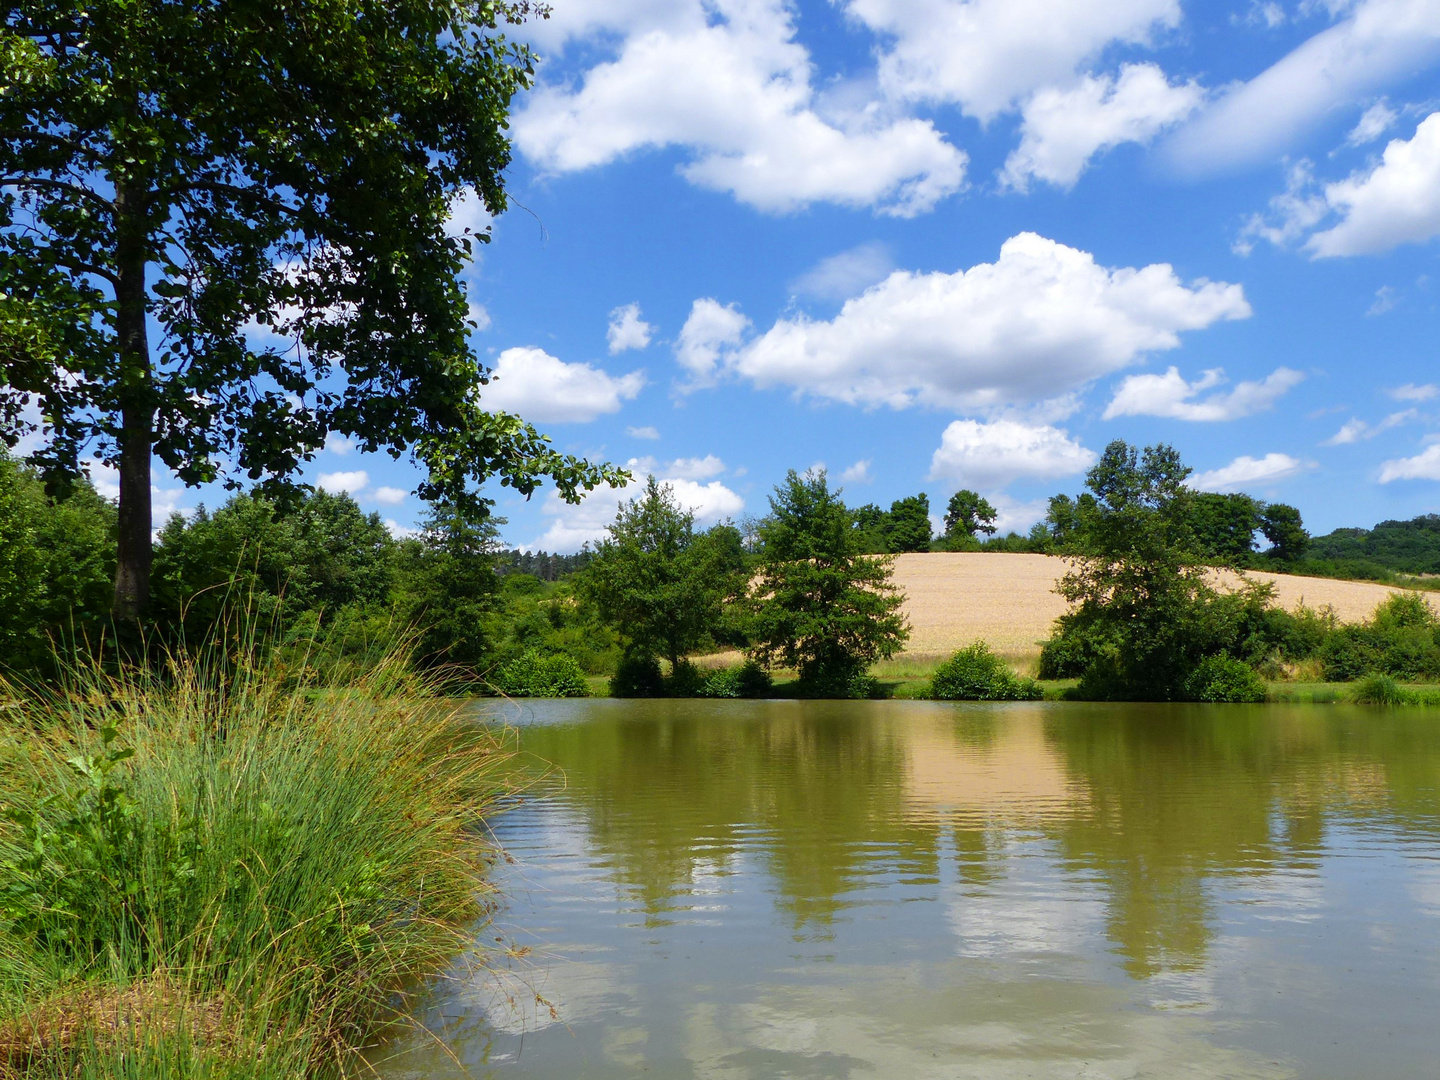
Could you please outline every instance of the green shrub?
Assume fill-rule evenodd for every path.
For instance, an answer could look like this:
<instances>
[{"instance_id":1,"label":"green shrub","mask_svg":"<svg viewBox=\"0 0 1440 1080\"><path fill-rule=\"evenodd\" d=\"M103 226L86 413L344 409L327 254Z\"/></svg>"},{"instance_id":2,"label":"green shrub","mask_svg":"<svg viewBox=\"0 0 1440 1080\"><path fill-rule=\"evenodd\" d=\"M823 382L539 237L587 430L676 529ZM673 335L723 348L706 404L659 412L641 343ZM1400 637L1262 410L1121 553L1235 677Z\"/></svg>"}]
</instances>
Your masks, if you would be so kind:
<instances>
[{"instance_id":1,"label":"green shrub","mask_svg":"<svg viewBox=\"0 0 1440 1080\"><path fill-rule=\"evenodd\" d=\"M664 680L658 658L648 655L629 654L623 657L609 683L610 696L618 698L652 698L665 696Z\"/></svg>"},{"instance_id":2,"label":"green shrub","mask_svg":"<svg viewBox=\"0 0 1440 1080\"><path fill-rule=\"evenodd\" d=\"M718 669L708 674L700 691L700 696L710 698L763 698L770 695L773 685L772 677L756 661L749 660L737 667Z\"/></svg>"},{"instance_id":3,"label":"green shrub","mask_svg":"<svg viewBox=\"0 0 1440 1080\"><path fill-rule=\"evenodd\" d=\"M886 697L885 689L878 679L868 674L865 670L847 666L842 666L834 670L812 672L796 681L791 690L798 698L820 700L876 700Z\"/></svg>"},{"instance_id":4,"label":"green shrub","mask_svg":"<svg viewBox=\"0 0 1440 1080\"><path fill-rule=\"evenodd\" d=\"M931 696L938 700L1038 700L1044 695L1036 680L1019 677L981 641L959 650L937 668L931 684Z\"/></svg>"},{"instance_id":5,"label":"green shrub","mask_svg":"<svg viewBox=\"0 0 1440 1080\"><path fill-rule=\"evenodd\" d=\"M583 671L573 657L563 653L544 654L535 649L528 649L501 667L493 681L496 689L507 696L552 698L588 696L588 688Z\"/></svg>"},{"instance_id":6,"label":"green shrub","mask_svg":"<svg viewBox=\"0 0 1440 1080\"><path fill-rule=\"evenodd\" d=\"M1351 694L1351 698L1355 703L1387 705L1399 705L1412 703L1413 695L1408 692L1391 676L1377 673L1366 676L1358 681Z\"/></svg>"},{"instance_id":7,"label":"green shrub","mask_svg":"<svg viewBox=\"0 0 1440 1080\"><path fill-rule=\"evenodd\" d=\"M1254 669L1242 661L1223 655L1206 659L1197 666L1186 680L1184 687L1184 700L1196 702L1222 703L1260 702L1265 700L1267 688Z\"/></svg>"},{"instance_id":8,"label":"green shrub","mask_svg":"<svg viewBox=\"0 0 1440 1080\"><path fill-rule=\"evenodd\" d=\"M672 667L670 675L664 679L662 696L673 698L691 698L703 696L706 678L694 664L684 658Z\"/></svg>"}]
</instances>

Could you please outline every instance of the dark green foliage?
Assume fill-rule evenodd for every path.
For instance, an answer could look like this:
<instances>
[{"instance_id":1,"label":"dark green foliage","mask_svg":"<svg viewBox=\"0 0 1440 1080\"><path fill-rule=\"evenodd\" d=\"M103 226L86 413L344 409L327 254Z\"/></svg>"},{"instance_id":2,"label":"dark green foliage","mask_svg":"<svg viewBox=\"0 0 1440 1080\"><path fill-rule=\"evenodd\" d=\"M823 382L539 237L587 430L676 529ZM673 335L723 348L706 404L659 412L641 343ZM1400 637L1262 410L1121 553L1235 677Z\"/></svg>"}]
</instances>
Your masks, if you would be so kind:
<instances>
[{"instance_id":1,"label":"dark green foliage","mask_svg":"<svg viewBox=\"0 0 1440 1080\"><path fill-rule=\"evenodd\" d=\"M777 661L799 670L801 683L814 688L849 686L877 658L892 656L908 637L908 627L899 611L903 598L890 580L890 563L882 557L862 555L857 549L851 515L827 481L824 471L802 477L792 470L770 498L771 513L759 530L763 546L758 571L750 592L752 655L770 667Z\"/></svg>"},{"instance_id":2,"label":"dark green foliage","mask_svg":"<svg viewBox=\"0 0 1440 1080\"><path fill-rule=\"evenodd\" d=\"M890 552L889 527L889 514L878 505L871 503L862 505L853 511L856 551L867 554L885 554Z\"/></svg>"},{"instance_id":3,"label":"dark green foliage","mask_svg":"<svg viewBox=\"0 0 1440 1080\"><path fill-rule=\"evenodd\" d=\"M36 463L59 483L78 479L80 450L94 444L120 471L116 614L134 620L147 603L150 560L150 467L156 456L189 485L245 476L276 498L293 495L293 475L334 430L353 436L365 449L412 455L426 470L421 496L446 498L472 513L484 503L475 487L492 476L528 495L548 476L567 498L617 475L560 453L520 418L483 409L487 371L471 351L461 271L485 235L454 237L446 230L451 205L468 190L493 214L506 209L507 113L512 96L531 82L533 57L498 31L530 14L531 5L497 0L170 3L159 0L99 0L85 5L28 0L7 9L0 97L0 329L6 342L0 432L9 445L39 426L19 405L36 397L48 436ZM148 337L152 324L163 337L152 352Z\"/></svg>"},{"instance_id":4,"label":"dark green foliage","mask_svg":"<svg viewBox=\"0 0 1440 1080\"><path fill-rule=\"evenodd\" d=\"M419 629L416 658L421 665L451 664L474 670L483 666L493 646L487 633L496 604L499 585L495 567L499 520L484 518L476 521L452 506L432 506L417 536L401 543L396 554L396 606L407 621Z\"/></svg>"},{"instance_id":5,"label":"dark green foliage","mask_svg":"<svg viewBox=\"0 0 1440 1080\"><path fill-rule=\"evenodd\" d=\"M1191 702L1228 703L1263 702L1268 689L1252 667L1243 661L1221 655L1208 658L1200 662L1185 682L1183 699Z\"/></svg>"},{"instance_id":6,"label":"dark green foliage","mask_svg":"<svg viewBox=\"0 0 1440 1080\"><path fill-rule=\"evenodd\" d=\"M562 698L588 696L588 686L583 672L574 658L564 653L545 654L535 649L527 649L500 667L493 677L493 685L499 693L512 697Z\"/></svg>"},{"instance_id":7,"label":"dark green foliage","mask_svg":"<svg viewBox=\"0 0 1440 1080\"><path fill-rule=\"evenodd\" d=\"M558 581L584 569L594 555L588 547L577 553L569 555L554 554L541 550L534 552L512 549L501 550L496 553L496 573L501 576L511 573L520 573L530 575L542 581L551 582Z\"/></svg>"},{"instance_id":8,"label":"dark green foliage","mask_svg":"<svg viewBox=\"0 0 1440 1080\"><path fill-rule=\"evenodd\" d=\"M641 496L622 504L606 538L598 545L590 562L576 580L581 593L596 606L601 618L624 636L633 652L661 654L674 664L711 638L711 632L721 626L722 603L743 591L744 556L737 530L725 524L701 535L694 531L694 515L680 506L669 486L660 484L651 475Z\"/></svg>"},{"instance_id":9,"label":"dark green foliage","mask_svg":"<svg viewBox=\"0 0 1440 1080\"><path fill-rule=\"evenodd\" d=\"M713 670L706 675L699 693L700 697L730 699L752 699L769 697L774 684L769 673L753 660L748 660L740 666Z\"/></svg>"},{"instance_id":10,"label":"dark green foliage","mask_svg":"<svg viewBox=\"0 0 1440 1080\"><path fill-rule=\"evenodd\" d=\"M807 677L803 676L787 688L796 698L818 700L879 700L886 696L885 688L879 680L861 669L848 671L840 670L818 672Z\"/></svg>"},{"instance_id":11,"label":"dark green foliage","mask_svg":"<svg viewBox=\"0 0 1440 1080\"><path fill-rule=\"evenodd\" d=\"M1297 508L1286 504L1275 503L1265 506L1258 526L1271 545L1268 555L1283 562L1296 562L1304 558L1311 543L1309 533L1305 530L1300 512Z\"/></svg>"},{"instance_id":12,"label":"dark green foliage","mask_svg":"<svg viewBox=\"0 0 1440 1080\"><path fill-rule=\"evenodd\" d=\"M1322 671L1327 681L1352 681L1375 672L1404 680L1440 678L1440 621L1421 594L1395 594L1377 607L1370 621L1361 625L1340 627L1328 636L1319 650Z\"/></svg>"},{"instance_id":13,"label":"dark green foliage","mask_svg":"<svg viewBox=\"0 0 1440 1080\"><path fill-rule=\"evenodd\" d=\"M994 523L997 515L995 508L979 494L970 490L959 490L950 498L944 520L945 538L950 541L973 541L978 539L976 534L982 532L988 536L993 536L996 530Z\"/></svg>"},{"instance_id":14,"label":"dark green foliage","mask_svg":"<svg viewBox=\"0 0 1440 1080\"><path fill-rule=\"evenodd\" d=\"M932 538L932 526L930 521L928 495L922 493L917 495L900 499L892 503L888 516L887 539L889 551L893 553L929 552Z\"/></svg>"},{"instance_id":15,"label":"dark green foliage","mask_svg":"<svg viewBox=\"0 0 1440 1080\"><path fill-rule=\"evenodd\" d=\"M617 698L657 698L666 696L665 683L659 659L652 655L625 654L621 659L609 682L610 696Z\"/></svg>"},{"instance_id":16,"label":"dark green foliage","mask_svg":"<svg viewBox=\"0 0 1440 1080\"><path fill-rule=\"evenodd\" d=\"M0 667L18 671L51 670L55 644L70 641L99 643L109 630L109 606L113 586L115 510L86 480L75 485L66 499L47 498L42 480L30 465L17 461L0 451Z\"/></svg>"},{"instance_id":17,"label":"dark green foliage","mask_svg":"<svg viewBox=\"0 0 1440 1080\"><path fill-rule=\"evenodd\" d=\"M1043 695L1041 687L1034 680L1018 676L981 641L959 650L937 668L932 681L930 696L938 700L969 700L986 701L1039 700Z\"/></svg>"},{"instance_id":18,"label":"dark green foliage","mask_svg":"<svg viewBox=\"0 0 1440 1080\"><path fill-rule=\"evenodd\" d=\"M1243 564L1255 549L1255 533L1261 526L1261 506L1256 500L1245 494L1192 493L1188 495L1190 523L1195 539L1195 553L1207 561Z\"/></svg>"},{"instance_id":19,"label":"dark green foliage","mask_svg":"<svg viewBox=\"0 0 1440 1080\"><path fill-rule=\"evenodd\" d=\"M1359 560L1394 571L1415 574L1440 574L1440 514L1426 514L1408 521L1389 520L1381 522L1370 530L1346 528L1310 540L1308 555L1311 560Z\"/></svg>"}]
</instances>

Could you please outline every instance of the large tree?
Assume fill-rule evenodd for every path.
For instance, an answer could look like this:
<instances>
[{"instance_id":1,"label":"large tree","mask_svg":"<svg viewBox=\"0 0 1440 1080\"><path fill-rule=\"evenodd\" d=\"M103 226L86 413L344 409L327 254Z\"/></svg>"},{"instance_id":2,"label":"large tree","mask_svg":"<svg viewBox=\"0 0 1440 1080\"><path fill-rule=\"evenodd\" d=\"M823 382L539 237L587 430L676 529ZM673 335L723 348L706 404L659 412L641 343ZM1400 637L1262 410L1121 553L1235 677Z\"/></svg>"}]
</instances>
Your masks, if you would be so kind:
<instances>
[{"instance_id":1,"label":"large tree","mask_svg":"<svg viewBox=\"0 0 1440 1080\"><path fill-rule=\"evenodd\" d=\"M830 490L824 470L800 476L792 469L770 499L770 514L759 530L762 546L759 571L751 587L753 653L768 664L777 660L798 669L802 681L818 686L840 686L878 658L893 656L908 637L909 626L900 610L904 598L891 579L892 559L861 554L852 515L840 499L840 492Z\"/></svg>"},{"instance_id":2,"label":"large tree","mask_svg":"<svg viewBox=\"0 0 1440 1080\"><path fill-rule=\"evenodd\" d=\"M494 477L528 495L547 476L567 499L616 475L555 451L538 432L513 416L483 410L487 371L471 352L461 271L486 232L448 233L452 206L467 197L494 215L505 209L506 120L510 99L532 79L532 57L501 32L532 12L527 0L22 0L8 5L0 40L0 429L9 446L39 429L44 445L34 458L54 486L75 480L91 450L120 471L115 615L135 619L147 601L151 561L151 461L155 456L188 484L255 481L267 496L287 497L297 469L338 431L366 450L413 456L426 472L418 493L473 513L485 509L477 485Z\"/></svg>"},{"instance_id":3,"label":"large tree","mask_svg":"<svg viewBox=\"0 0 1440 1080\"><path fill-rule=\"evenodd\" d=\"M982 496L973 490L963 489L950 496L944 520L946 540L969 542L977 540L977 531L990 536L996 532L995 522L998 511Z\"/></svg>"}]
</instances>

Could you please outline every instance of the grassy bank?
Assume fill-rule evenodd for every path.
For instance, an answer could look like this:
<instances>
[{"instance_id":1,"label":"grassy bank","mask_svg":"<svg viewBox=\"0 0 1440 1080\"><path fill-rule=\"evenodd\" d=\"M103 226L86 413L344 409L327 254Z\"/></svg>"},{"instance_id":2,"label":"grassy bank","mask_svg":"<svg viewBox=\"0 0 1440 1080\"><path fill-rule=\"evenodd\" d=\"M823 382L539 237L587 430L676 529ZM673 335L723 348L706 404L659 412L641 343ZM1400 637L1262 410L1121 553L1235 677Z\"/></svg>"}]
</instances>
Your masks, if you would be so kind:
<instances>
[{"instance_id":1,"label":"grassy bank","mask_svg":"<svg viewBox=\"0 0 1440 1080\"><path fill-rule=\"evenodd\" d=\"M504 753L495 736L462 719L456 708L401 678L402 665L388 664L344 692L301 688L272 669L227 670L218 664L181 660L163 669L108 675L91 669L73 676L63 690L30 692L3 686L0 797L0 1077L310 1077L361 1072L357 1051L379 1026L405 1014L411 994L473 940L468 930L483 913L488 847L476 828L498 792Z\"/></svg>"}]
</instances>

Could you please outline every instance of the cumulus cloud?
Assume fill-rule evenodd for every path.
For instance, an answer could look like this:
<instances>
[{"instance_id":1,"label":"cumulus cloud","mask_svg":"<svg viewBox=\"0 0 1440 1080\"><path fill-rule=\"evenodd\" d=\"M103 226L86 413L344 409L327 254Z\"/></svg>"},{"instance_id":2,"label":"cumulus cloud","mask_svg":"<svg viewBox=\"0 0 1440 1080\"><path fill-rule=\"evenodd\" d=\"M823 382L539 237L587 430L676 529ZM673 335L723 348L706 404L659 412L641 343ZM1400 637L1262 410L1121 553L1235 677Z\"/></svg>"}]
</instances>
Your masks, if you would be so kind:
<instances>
[{"instance_id":1,"label":"cumulus cloud","mask_svg":"<svg viewBox=\"0 0 1440 1080\"><path fill-rule=\"evenodd\" d=\"M640 307L637 302L612 309L607 330L607 341L610 354L614 355L626 350L647 348L650 343L654 327L642 319Z\"/></svg>"},{"instance_id":2,"label":"cumulus cloud","mask_svg":"<svg viewBox=\"0 0 1440 1080\"><path fill-rule=\"evenodd\" d=\"M1193 474L1189 480L1189 485L1199 491L1213 492L1234 491L1250 485L1270 483L1295 475L1306 467L1304 462L1287 454L1279 453L1270 453L1259 459L1249 456L1240 456L1227 465L1217 469Z\"/></svg>"},{"instance_id":3,"label":"cumulus cloud","mask_svg":"<svg viewBox=\"0 0 1440 1080\"><path fill-rule=\"evenodd\" d=\"M1186 382L1172 365L1164 375L1145 374L1126 377L1104 413L1105 419L1128 415L1165 417L1191 421L1221 421L1232 420L1271 408L1277 399L1304 379L1304 374L1282 366L1261 381L1243 381L1227 392L1215 393L1203 398L1197 397L1225 383L1223 369L1206 370L1195 382Z\"/></svg>"},{"instance_id":4,"label":"cumulus cloud","mask_svg":"<svg viewBox=\"0 0 1440 1080\"><path fill-rule=\"evenodd\" d=\"M901 217L925 212L963 185L966 159L930 122L870 107L840 108L825 104L812 86L809 52L794 39L793 15L782 0L674 0L667 10L628 3L613 17L596 12L586 26L616 30L620 39L616 55L589 68L577 82L543 84L513 120L514 140L523 153L543 168L560 174L602 165L637 150L676 146L690 151L680 174L699 186L727 193L763 211L784 213L818 202L872 208Z\"/></svg>"},{"instance_id":5,"label":"cumulus cloud","mask_svg":"<svg viewBox=\"0 0 1440 1080\"><path fill-rule=\"evenodd\" d=\"M626 427L627 434L633 438L648 440L658 440L661 435L655 426L648 426L630 427Z\"/></svg>"},{"instance_id":6,"label":"cumulus cloud","mask_svg":"<svg viewBox=\"0 0 1440 1080\"><path fill-rule=\"evenodd\" d=\"M690 374L690 388L713 385L722 351L739 344L751 321L741 313L735 305L723 306L713 298L702 298L693 302L691 311L681 331L674 350L677 361Z\"/></svg>"},{"instance_id":7,"label":"cumulus cloud","mask_svg":"<svg viewBox=\"0 0 1440 1080\"><path fill-rule=\"evenodd\" d=\"M1440 480L1440 443L1434 443L1417 455L1410 457L1386 461L1382 465L1379 477L1380 483L1388 483L1398 480L1416 479L1423 480Z\"/></svg>"},{"instance_id":8,"label":"cumulus cloud","mask_svg":"<svg viewBox=\"0 0 1440 1080\"><path fill-rule=\"evenodd\" d=\"M867 484L873 481L872 468L872 461L868 459L863 459L856 462L842 471L841 476L842 482L846 483Z\"/></svg>"},{"instance_id":9,"label":"cumulus cloud","mask_svg":"<svg viewBox=\"0 0 1440 1080\"><path fill-rule=\"evenodd\" d=\"M882 87L893 96L905 100L958 103L968 113L986 122L1016 105L1038 87L1068 82L1080 66L1112 43L1145 44L1158 30L1179 25L1181 10L1178 0L847 0L846 12L891 42L880 56L879 74Z\"/></svg>"},{"instance_id":10,"label":"cumulus cloud","mask_svg":"<svg viewBox=\"0 0 1440 1080\"><path fill-rule=\"evenodd\" d=\"M1201 329L1217 321L1249 317L1250 308L1239 285L1204 281L1184 285L1169 265L1108 269L1097 264L1093 256L1028 232L1004 242L998 260L953 273L896 272L847 303L832 321L815 321L802 315L778 321L767 332L739 347L723 347L715 334L704 339L713 345L686 366L712 379L719 369L764 386L784 385L814 396L867 406L908 407L917 404L967 411L1059 399L1096 378L1129 365L1144 354L1178 347L1181 331ZM708 300L709 312L729 311L728 341L734 343L742 333L741 315Z\"/></svg>"},{"instance_id":11,"label":"cumulus cloud","mask_svg":"<svg viewBox=\"0 0 1440 1080\"><path fill-rule=\"evenodd\" d=\"M1310 237L1306 247L1316 258L1379 253L1403 244L1423 242L1440 234L1440 113L1433 113L1420 123L1411 141L1391 140L1377 166L1325 187L1326 205L1341 216L1339 223Z\"/></svg>"},{"instance_id":12,"label":"cumulus cloud","mask_svg":"<svg viewBox=\"0 0 1440 1080\"><path fill-rule=\"evenodd\" d=\"M467 312L467 319L473 326L474 332L482 332L490 328L492 324L492 318L484 305L473 300L468 303Z\"/></svg>"},{"instance_id":13,"label":"cumulus cloud","mask_svg":"<svg viewBox=\"0 0 1440 1080\"><path fill-rule=\"evenodd\" d=\"M368 473L364 470L355 470L351 471L340 471L320 474L317 480L317 486L323 490L332 493L339 493L344 492L354 494L363 490L369 483Z\"/></svg>"},{"instance_id":14,"label":"cumulus cloud","mask_svg":"<svg viewBox=\"0 0 1440 1080\"><path fill-rule=\"evenodd\" d=\"M534 422L588 422L601 415L617 412L625 400L633 399L645 385L644 372L638 371L616 377L585 363L567 363L537 348L508 348L498 355L490 383L482 390L482 400L486 407L514 413Z\"/></svg>"},{"instance_id":15,"label":"cumulus cloud","mask_svg":"<svg viewBox=\"0 0 1440 1080\"><path fill-rule=\"evenodd\" d=\"M324 451L339 456L344 456L350 453L354 448L354 441L338 432L329 432L326 437L324 445Z\"/></svg>"},{"instance_id":16,"label":"cumulus cloud","mask_svg":"<svg viewBox=\"0 0 1440 1080\"><path fill-rule=\"evenodd\" d=\"M1398 118L1398 113L1390 108L1386 100L1382 99L1372 105L1363 113L1355 126L1346 136L1346 145L1353 147L1365 145L1376 140L1393 126Z\"/></svg>"},{"instance_id":17,"label":"cumulus cloud","mask_svg":"<svg viewBox=\"0 0 1440 1080\"><path fill-rule=\"evenodd\" d=\"M376 489L370 496L374 501L383 505L397 505L405 500L409 494L407 490L388 486L383 486Z\"/></svg>"},{"instance_id":18,"label":"cumulus cloud","mask_svg":"<svg viewBox=\"0 0 1440 1080\"><path fill-rule=\"evenodd\" d=\"M888 247L881 242L869 242L823 259L791 284L790 289L795 294L826 300L844 300L886 277L894 267Z\"/></svg>"},{"instance_id":19,"label":"cumulus cloud","mask_svg":"<svg viewBox=\"0 0 1440 1080\"><path fill-rule=\"evenodd\" d=\"M1203 90L1194 82L1172 86L1159 66L1148 64L1125 64L1117 77L1090 75L1069 87L1050 87L1039 90L1024 104L1021 143L1009 156L1000 177L1004 185L1024 192L1033 178L1067 188L1076 182L1092 156L1126 142L1145 143L1193 112L1203 99Z\"/></svg>"},{"instance_id":20,"label":"cumulus cloud","mask_svg":"<svg viewBox=\"0 0 1440 1080\"><path fill-rule=\"evenodd\" d=\"M1253 161L1270 159L1338 107L1354 102L1414 75L1440 55L1440 6L1430 0L1363 0L1334 7L1346 15L1338 23L1316 34L1257 77L1235 88L1175 135L1169 148L1175 162L1188 172L1205 173Z\"/></svg>"},{"instance_id":21,"label":"cumulus cloud","mask_svg":"<svg viewBox=\"0 0 1440 1080\"><path fill-rule=\"evenodd\" d=\"M1014 419L1000 419L986 423L973 420L957 420L948 425L932 458L930 479L951 481L962 487L1000 488L1017 479L1050 479L1083 472L1097 461L1096 455L1062 430L1050 425L1031 425Z\"/></svg>"},{"instance_id":22,"label":"cumulus cloud","mask_svg":"<svg viewBox=\"0 0 1440 1080\"><path fill-rule=\"evenodd\" d=\"M578 505L567 504L553 490L547 493L542 512L551 519L549 526L531 547L559 552L570 552L601 539L614 520L621 502L639 494L649 473L668 474L670 469L657 469L653 459L630 459L626 466L636 478L623 489L601 488L592 492ZM739 514L744 509L744 501L739 495L718 481L703 483L696 479L671 475L658 475L659 482L670 486L677 501L695 515L697 525L707 526ZM691 463L720 460L711 455L701 459L688 459Z\"/></svg>"},{"instance_id":23,"label":"cumulus cloud","mask_svg":"<svg viewBox=\"0 0 1440 1080\"><path fill-rule=\"evenodd\" d=\"M684 458L675 459L667 464L663 470L666 476L678 479L693 480L708 479L721 474L726 470L722 460L712 453L704 457Z\"/></svg>"},{"instance_id":24,"label":"cumulus cloud","mask_svg":"<svg viewBox=\"0 0 1440 1080\"><path fill-rule=\"evenodd\" d=\"M466 187L452 200L446 231L448 235L458 238L468 234L483 235L488 232L493 222L493 217L485 206L483 200L473 187ZM472 248L472 256L476 253Z\"/></svg>"}]
</instances>

